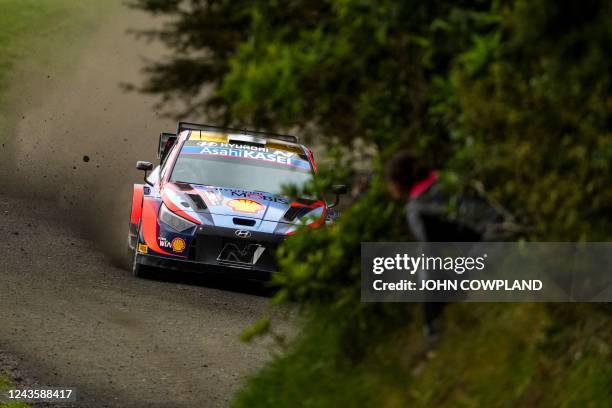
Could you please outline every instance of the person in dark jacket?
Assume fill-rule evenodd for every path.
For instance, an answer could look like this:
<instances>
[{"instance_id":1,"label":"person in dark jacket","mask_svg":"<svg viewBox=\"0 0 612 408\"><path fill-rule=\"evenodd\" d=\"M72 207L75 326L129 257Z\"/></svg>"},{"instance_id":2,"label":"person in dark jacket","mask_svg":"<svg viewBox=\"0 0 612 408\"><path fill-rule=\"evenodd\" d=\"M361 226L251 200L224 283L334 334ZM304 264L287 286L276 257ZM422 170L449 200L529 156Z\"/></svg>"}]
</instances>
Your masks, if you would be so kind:
<instances>
[{"instance_id":1,"label":"person in dark jacket","mask_svg":"<svg viewBox=\"0 0 612 408\"><path fill-rule=\"evenodd\" d=\"M386 164L386 178L391 196L406 202L404 213L410 232L417 242L466 242L491 241L498 237L504 217L499 210L483 199L473 196L458 197L448 192L440 182L437 170L425 165L418 159L407 152L397 152ZM424 302L423 307L424 333L428 345L435 343L439 335L441 315L446 304L442 302Z\"/></svg>"}]
</instances>

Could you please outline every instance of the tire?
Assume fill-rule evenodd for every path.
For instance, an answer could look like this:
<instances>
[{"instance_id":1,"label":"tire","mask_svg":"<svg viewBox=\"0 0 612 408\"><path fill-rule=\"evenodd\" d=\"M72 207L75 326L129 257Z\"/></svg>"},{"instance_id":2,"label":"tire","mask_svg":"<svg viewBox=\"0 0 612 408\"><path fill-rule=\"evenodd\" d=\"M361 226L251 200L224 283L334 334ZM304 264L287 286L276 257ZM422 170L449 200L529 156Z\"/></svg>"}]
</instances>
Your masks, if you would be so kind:
<instances>
[{"instance_id":1,"label":"tire","mask_svg":"<svg viewBox=\"0 0 612 408\"><path fill-rule=\"evenodd\" d=\"M131 251L132 259L131 265L132 275L138 278L150 279L155 277L154 274L154 269L149 266L137 263L137 249L140 239L139 240L140 234L140 225L138 231L136 242L134 247Z\"/></svg>"}]
</instances>

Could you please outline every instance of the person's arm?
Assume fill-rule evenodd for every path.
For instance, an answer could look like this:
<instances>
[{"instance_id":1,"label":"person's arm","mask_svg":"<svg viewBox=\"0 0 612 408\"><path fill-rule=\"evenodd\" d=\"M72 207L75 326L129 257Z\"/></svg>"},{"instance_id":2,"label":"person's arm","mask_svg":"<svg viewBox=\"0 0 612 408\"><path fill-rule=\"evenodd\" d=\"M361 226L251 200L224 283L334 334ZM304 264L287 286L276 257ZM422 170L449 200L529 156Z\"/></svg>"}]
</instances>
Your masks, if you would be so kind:
<instances>
[{"instance_id":1,"label":"person's arm","mask_svg":"<svg viewBox=\"0 0 612 408\"><path fill-rule=\"evenodd\" d=\"M460 231L464 231L469 240L479 241L502 240L504 236L503 223L504 217L497 209L485 200L478 197L464 196L457 200L456 205L452 205L449 196L437 186L433 186L426 194L410 201L406 207L406 215L409 227L415 239L419 241L428 241L432 239L431 231L427 231L429 227L427 220L435 219L442 220L448 223L447 228L454 224ZM448 235L449 239L458 239L451 227L444 235Z\"/></svg>"},{"instance_id":2,"label":"person's arm","mask_svg":"<svg viewBox=\"0 0 612 408\"><path fill-rule=\"evenodd\" d=\"M483 241L490 241L501 240L504 235L503 227L504 216L493 206L482 198L476 197L463 197L460 201L454 214L457 222L478 233Z\"/></svg>"},{"instance_id":3,"label":"person's arm","mask_svg":"<svg viewBox=\"0 0 612 408\"><path fill-rule=\"evenodd\" d=\"M444 217L448 211L448 204L435 200L426 200L419 198L410 201L406 206L406 215L409 228L412 234L417 241L425 242L429 240L427 229L425 223L425 217Z\"/></svg>"}]
</instances>

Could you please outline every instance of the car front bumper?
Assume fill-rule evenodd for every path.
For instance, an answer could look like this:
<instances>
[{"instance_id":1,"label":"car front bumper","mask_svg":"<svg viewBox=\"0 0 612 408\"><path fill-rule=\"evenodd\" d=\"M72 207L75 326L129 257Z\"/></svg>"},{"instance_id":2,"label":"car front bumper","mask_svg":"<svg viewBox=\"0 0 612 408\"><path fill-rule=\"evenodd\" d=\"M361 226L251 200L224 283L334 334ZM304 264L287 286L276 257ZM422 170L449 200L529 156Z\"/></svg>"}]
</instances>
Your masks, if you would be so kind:
<instances>
[{"instance_id":1,"label":"car front bumper","mask_svg":"<svg viewBox=\"0 0 612 408\"><path fill-rule=\"evenodd\" d=\"M204 273L208 274L247 279L260 280L264 281L269 279L274 272L269 270L265 270L254 268L242 268L215 263L214 264L175 258L170 258L157 255L139 253L136 256L136 262L141 265L168 270L180 272L197 273Z\"/></svg>"},{"instance_id":2,"label":"car front bumper","mask_svg":"<svg viewBox=\"0 0 612 408\"><path fill-rule=\"evenodd\" d=\"M187 257L173 257L153 252L149 249L149 253L137 253L136 262L142 265L171 270L218 274L226 276L234 276L245 277L249 279L266 280L277 270L276 250L281 242L286 238L282 235L252 231L248 239L237 238L233 228L211 227L202 226L198 228L197 232L191 240ZM253 257L255 252L259 252L255 259ZM256 260L251 263L251 258Z\"/></svg>"}]
</instances>

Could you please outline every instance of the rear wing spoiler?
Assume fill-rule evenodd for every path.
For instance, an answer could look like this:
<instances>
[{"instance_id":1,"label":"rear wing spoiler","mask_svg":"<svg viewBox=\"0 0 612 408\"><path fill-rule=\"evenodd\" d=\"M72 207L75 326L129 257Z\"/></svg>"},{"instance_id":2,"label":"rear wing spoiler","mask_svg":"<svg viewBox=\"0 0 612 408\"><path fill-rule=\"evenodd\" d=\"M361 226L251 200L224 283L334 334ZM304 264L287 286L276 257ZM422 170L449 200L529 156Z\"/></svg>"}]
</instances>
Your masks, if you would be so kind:
<instances>
[{"instance_id":1,"label":"rear wing spoiler","mask_svg":"<svg viewBox=\"0 0 612 408\"><path fill-rule=\"evenodd\" d=\"M274 139L292 143L299 143L298 137L291 135L281 134L243 129L239 129L235 128L214 126L210 125L185 122L178 122L177 129L175 137L182 131L187 130L195 130L217 132L251 135L268 139ZM160 140L160 146L161 144L161 138Z\"/></svg>"}]
</instances>

